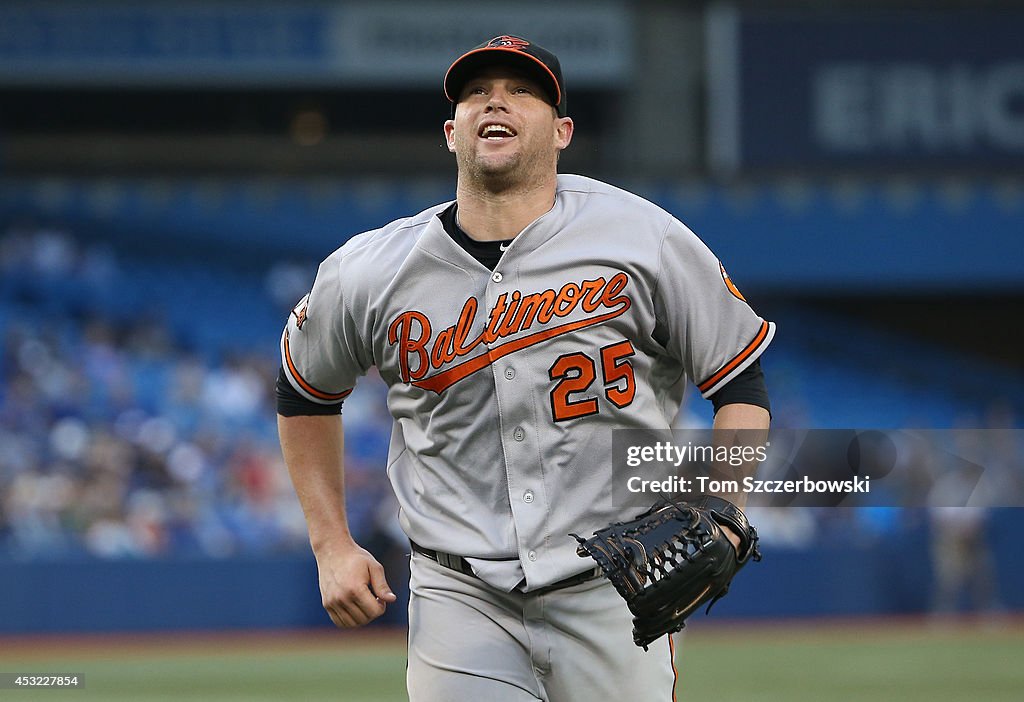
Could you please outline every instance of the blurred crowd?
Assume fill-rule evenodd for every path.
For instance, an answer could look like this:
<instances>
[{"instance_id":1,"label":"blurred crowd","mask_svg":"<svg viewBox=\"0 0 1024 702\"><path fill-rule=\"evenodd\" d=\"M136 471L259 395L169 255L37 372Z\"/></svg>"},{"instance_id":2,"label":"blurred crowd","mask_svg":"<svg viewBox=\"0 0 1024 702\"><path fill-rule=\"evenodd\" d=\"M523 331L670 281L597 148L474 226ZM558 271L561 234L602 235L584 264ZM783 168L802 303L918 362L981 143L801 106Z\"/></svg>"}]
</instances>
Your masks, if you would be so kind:
<instances>
[{"instance_id":1,"label":"blurred crowd","mask_svg":"<svg viewBox=\"0 0 1024 702\"><path fill-rule=\"evenodd\" d=\"M277 338L291 306L309 289L315 269L314 263L283 262L262 273L232 276L223 270L208 278L222 288L206 289L203 275L189 275L178 262L134 259L96 242L84 244L62 228L23 222L10 225L0 236L0 559L201 557L304 552L308 547L304 521L277 444L273 383L279 368ZM965 564L965 554L986 554L986 511L945 508L986 491L997 498L1024 492L1017 420L1010 405L995 405L985 423L988 434L952 434L988 444L948 448L957 465L999 467L982 476L949 470L945 484L938 481L942 460L924 457L938 502L907 510L876 505L867 509L753 507L752 515L766 544L800 549L833 540L871 545L902 530L930 527L936 572L940 575L940 609L972 574L991 572L991 568ZM397 507L386 477L385 462L391 425L380 379L371 374L345 403L347 509L354 536L397 570L408 545L397 524ZM778 363L783 370L776 418L778 427L800 426L798 382L785 382L786 368L799 365L799 358ZM238 308L261 309L268 322L245 337L224 332L231 294L239 299ZM683 425L707 426L707 403L694 393L683 408ZM992 577L980 577L978 598L990 598ZM249 329L248 320L236 321L238 330ZM981 450L989 457L972 459Z\"/></svg>"},{"instance_id":2,"label":"blurred crowd","mask_svg":"<svg viewBox=\"0 0 1024 702\"><path fill-rule=\"evenodd\" d=\"M122 280L134 263L99 245L83 246L63 229L18 223L0 236L0 558L43 558L88 555L113 558L148 558L171 554L213 556L291 551L308 547L302 513L292 491L276 440L273 381L277 374L276 337L271 333L264 348L196 348L185 331L168 323L162 306L150 304L140 313L131 300L122 299ZM384 402L372 399L382 388L371 381L346 408L350 457L348 481L354 531L365 539L394 530L394 511L379 457L387 444L388 423L379 421ZM219 314L212 300L209 309L193 309L196 319ZM279 310L282 325L288 308Z\"/></svg>"}]
</instances>

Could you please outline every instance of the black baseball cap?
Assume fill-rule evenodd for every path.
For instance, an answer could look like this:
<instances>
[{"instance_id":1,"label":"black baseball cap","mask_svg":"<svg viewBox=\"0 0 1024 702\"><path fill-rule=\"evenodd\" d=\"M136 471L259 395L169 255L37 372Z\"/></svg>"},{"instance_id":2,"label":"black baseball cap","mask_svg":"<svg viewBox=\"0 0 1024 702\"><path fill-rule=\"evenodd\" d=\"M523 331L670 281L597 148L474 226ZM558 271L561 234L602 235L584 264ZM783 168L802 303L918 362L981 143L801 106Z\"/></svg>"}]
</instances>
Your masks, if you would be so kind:
<instances>
[{"instance_id":1,"label":"black baseball cap","mask_svg":"<svg viewBox=\"0 0 1024 702\"><path fill-rule=\"evenodd\" d=\"M544 89L560 117L567 116L565 89L560 65L556 56L542 47L518 36L502 35L478 45L455 60L446 73L444 80L444 92L450 102L457 103L463 87L477 72L494 65L508 65L523 70L536 79Z\"/></svg>"}]
</instances>

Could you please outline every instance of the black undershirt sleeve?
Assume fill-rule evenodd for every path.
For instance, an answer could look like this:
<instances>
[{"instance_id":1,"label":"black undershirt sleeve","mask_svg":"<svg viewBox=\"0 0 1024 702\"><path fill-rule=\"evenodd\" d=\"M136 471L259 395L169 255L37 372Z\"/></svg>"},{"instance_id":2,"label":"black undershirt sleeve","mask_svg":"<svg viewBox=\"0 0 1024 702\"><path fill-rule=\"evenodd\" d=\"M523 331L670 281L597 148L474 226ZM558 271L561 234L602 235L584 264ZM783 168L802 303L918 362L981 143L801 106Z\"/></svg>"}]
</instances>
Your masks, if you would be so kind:
<instances>
[{"instance_id":1,"label":"black undershirt sleeve","mask_svg":"<svg viewBox=\"0 0 1024 702\"><path fill-rule=\"evenodd\" d=\"M763 371L758 358L738 375L709 398L712 402L715 414L724 406L730 404L749 404L761 407L771 413L771 408Z\"/></svg>"},{"instance_id":2,"label":"black undershirt sleeve","mask_svg":"<svg viewBox=\"0 0 1024 702\"><path fill-rule=\"evenodd\" d=\"M341 414L343 401L326 405L310 401L297 392L288 380L282 365L279 371L276 383L276 397L277 413L285 417L317 415L334 415Z\"/></svg>"}]
</instances>

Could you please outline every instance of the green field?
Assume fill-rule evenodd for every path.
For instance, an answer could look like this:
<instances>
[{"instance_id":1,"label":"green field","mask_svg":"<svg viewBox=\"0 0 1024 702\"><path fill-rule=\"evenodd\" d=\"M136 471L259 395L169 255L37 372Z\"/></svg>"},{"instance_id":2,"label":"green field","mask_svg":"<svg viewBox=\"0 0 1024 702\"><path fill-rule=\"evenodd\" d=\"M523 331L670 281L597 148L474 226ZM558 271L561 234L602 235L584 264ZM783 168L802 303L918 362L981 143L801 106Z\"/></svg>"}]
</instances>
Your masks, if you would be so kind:
<instances>
[{"instance_id":1,"label":"green field","mask_svg":"<svg viewBox=\"0 0 1024 702\"><path fill-rule=\"evenodd\" d=\"M1024 699L1024 625L1018 621L992 626L930 626L918 623L837 623L813 625L698 627L688 631L678 657L680 700L734 700L748 702L886 702L947 701L998 702ZM163 700L244 701L295 699L312 701L385 702L404 700L404 640L402 635L319 632L314 634L150 637L109 637L0 639L0 673L75 673L84 675L86 687L78 690L0 690L0 700L151 701Z\"/></svg>"}]
</instances>

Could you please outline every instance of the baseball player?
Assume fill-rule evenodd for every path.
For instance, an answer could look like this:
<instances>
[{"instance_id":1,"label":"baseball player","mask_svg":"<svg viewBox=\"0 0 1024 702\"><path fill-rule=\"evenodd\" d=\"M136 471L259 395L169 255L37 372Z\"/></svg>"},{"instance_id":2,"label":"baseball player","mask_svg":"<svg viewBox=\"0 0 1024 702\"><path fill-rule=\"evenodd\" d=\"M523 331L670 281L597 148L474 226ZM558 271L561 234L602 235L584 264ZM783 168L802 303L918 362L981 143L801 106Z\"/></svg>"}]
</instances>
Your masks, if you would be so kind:
<instances>
[{"instance_id":1,"label":"baseball player","mask_svg":"<svg viewBox=\"0 0 1024 702\"><path fill-rule=\"evenodd\" d=\"M595 180L556 172L557 159L574 136L560 63L553 54L523 38L501 35L455 59L442 83L454 110L443 131L458 170L456 199L352 238L321 264L311 291L294 309L282 334L278 403L280 438L286 462L307 520L324 605L337 627L358 627L381 615L395 599L380 563L350 537L345 514L341 406L361 375L374 365L388 386L388 406L394 420L387 470L400 506L400 523L411 542L408 689L412 702L451 700L673 700L675 673L671 637L662 637L645 652L630 641L630 613L591 560L579 558L570 532L584 533L648 509L652 496L611 497L617 482L626 480L610 460L613 428L671 428L688 382L716 405L715 427L767 429L769 404L758 360L776 330L752 311L709 249L679 221L645 199Z\"/></svg>"}]
</instances>

